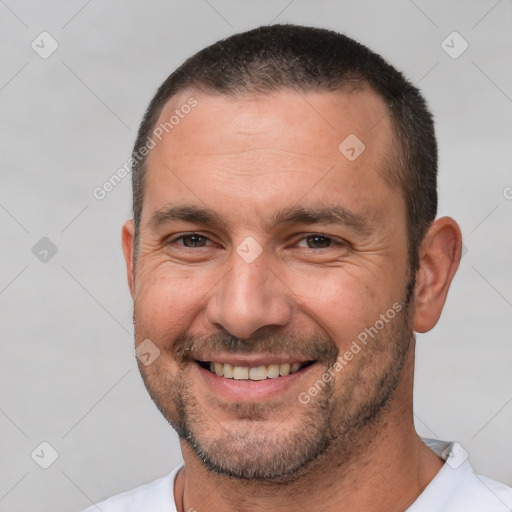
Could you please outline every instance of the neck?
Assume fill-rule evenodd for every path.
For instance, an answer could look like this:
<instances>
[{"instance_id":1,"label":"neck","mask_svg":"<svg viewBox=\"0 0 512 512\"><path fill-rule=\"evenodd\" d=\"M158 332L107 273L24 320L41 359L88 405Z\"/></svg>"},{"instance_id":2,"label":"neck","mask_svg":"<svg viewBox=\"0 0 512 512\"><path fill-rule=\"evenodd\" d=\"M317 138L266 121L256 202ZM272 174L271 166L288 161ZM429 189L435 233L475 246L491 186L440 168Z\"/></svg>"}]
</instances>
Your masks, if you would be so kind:
<instances>
[{"instance_id":1,"label":"neck","mask_svg":"<svg viewBox=\"0 0 512 512\"><path fill-rule=\"evenodd\" d=\"M395 512L405 510L421 493L441 468L443 463L419 438L414 428L412 416L412 366L407 363L402 379L391 401L386 406L377 423L358 432L357 438L333 448L301 471L296 480L287 484L264 483L257 481L242 481L212 473L206 469L186 442L182 441L182 449L185 465L176 480L175 495L179 512L206 508L211 512L235 512L241 510L256 512L273 509L283 512L296 511L299 504L301 510L322 510L326 512L363 511Z\"/></svg>"}]
</instances>

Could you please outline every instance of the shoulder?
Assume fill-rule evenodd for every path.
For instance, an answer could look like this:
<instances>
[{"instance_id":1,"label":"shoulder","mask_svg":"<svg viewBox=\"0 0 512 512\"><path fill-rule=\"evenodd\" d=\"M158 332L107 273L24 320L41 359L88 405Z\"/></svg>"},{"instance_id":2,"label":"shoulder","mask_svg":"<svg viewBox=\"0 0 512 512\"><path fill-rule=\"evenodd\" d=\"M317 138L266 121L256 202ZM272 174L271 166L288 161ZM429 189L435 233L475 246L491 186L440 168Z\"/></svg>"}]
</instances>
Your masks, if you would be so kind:
<instances>
[{"instance_id":1,"label":"shoulder","mask_svg":"<svg viewBox=\"0 0 512 512\"><path fill-rule=\"evenodd\" d=\"M175 512L174 489L174 482L176 475L183 465L180 465L165 477L155 480L149 483L121 493L113 496L82 511L83 512L97 512L99 508L103 512Z\"/></svg>"},{"instance_id":2,"label":"shoulder","mask_svg":"<svg viewBox=\"0 0 512 512\"><path fill-rule=\"evenodd\" d=\"M503 484L489 478L475 473L468 460L468 454L460 444L428 439L422 439L426 444L446 462L442 468L407 512L510 512L512 508L512 489Z\"/></svg>"},{"instance_id":3,"label":"shoulder","mask_svg":"<svg viewBox=\"0 0 512 512\"><path fill-rule=\"evenodd\" d=\"M512 489L501 483L484 476L476 474L471 469L460 481L459 485L454 490L454 494L447 500L448 510L475 512L509 512L512 508Z\"/></svg>"}]
</instances>

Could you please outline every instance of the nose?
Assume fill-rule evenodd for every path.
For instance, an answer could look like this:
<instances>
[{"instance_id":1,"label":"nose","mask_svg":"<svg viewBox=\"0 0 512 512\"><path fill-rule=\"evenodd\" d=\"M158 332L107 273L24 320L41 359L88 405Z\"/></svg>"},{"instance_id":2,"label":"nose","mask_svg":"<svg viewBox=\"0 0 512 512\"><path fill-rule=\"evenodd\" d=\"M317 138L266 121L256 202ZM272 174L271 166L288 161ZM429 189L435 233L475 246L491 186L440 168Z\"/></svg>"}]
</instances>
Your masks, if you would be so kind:
<instances>
[{"instance_id":1,"label":"nose","mask_svg":"<svg viewBox=\"0 0 512 512\"><path fill-rule=\"evenodd\" d=\"M230 334L239 338L248 338L261 328L268 327L284 326L290 321L292 308L291 292L275 272L269 266L264 254L249 264L235 252L230 260L230 268L215 288L208 302L206 313L207 320L212 324L227 330Z\"/></svg>"}]
</instances>

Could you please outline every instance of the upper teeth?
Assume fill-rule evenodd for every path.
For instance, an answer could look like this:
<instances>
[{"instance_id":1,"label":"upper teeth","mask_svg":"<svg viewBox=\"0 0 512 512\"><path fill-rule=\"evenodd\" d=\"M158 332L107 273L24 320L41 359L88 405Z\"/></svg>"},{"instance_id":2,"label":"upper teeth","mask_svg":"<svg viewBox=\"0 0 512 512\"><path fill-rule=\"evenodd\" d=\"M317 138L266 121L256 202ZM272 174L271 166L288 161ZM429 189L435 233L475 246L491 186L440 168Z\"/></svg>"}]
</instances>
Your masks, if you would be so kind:
<instances>
[{"instance_id":1,"label":"upper teeth","mask_svg":"<svg viewBox=\"0 0 512 512\"><path fill-rule=\"evenodd\" d=\"M248 367L234 366L230 364L216 363L210 362L210 370L218 376L222 376L226 378L233 378L236 380L263 380L267 378L276 378L280 376L284 376L297 371L301 368L301 363L296 362L291 364L287 363L279 364L271 364L266 366Z\"/></svg>"}]
</instances>

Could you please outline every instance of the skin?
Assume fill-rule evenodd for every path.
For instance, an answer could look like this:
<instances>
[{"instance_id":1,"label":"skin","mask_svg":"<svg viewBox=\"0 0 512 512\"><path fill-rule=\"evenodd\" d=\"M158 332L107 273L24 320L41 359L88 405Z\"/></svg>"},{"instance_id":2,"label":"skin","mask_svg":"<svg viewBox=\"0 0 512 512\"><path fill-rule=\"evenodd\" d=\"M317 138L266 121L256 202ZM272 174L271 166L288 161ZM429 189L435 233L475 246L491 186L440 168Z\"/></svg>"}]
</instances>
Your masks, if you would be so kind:
<instances>
[{"instance_id":1,"label":"skin","mask_svg":"<svg viewBox=\"0 0 512 512\"><path fill-rule=\"evenodd\" d=\"M134 224L129 220L123 227L123 247L134 308L136 345L149 338L162 352L150 366L139 364L147 389L164 415L179 432L193 435L196 446L180 438L185 466L175 482L176 505L179 512L293 510L352 511L400 511L410 505L438 472L443 462L419 439L413 425L412 400L415 332L427 332L437 323L460 258L461 234L456 222L447 217L434 221L420 248L420 266L414 277L409 274L405 206L401 192L387 184L385 164L388 147L395 143L383 101L369 89L356 92L300 93L284 90L269 95L229 98L188 90L170 100L159 120L164 121L193 94L199 105L156 145L149 155L137 259L134 258ZM234 339L240 340L240 354L279 353L297 356L318 350L318 362L299 375L288 389L271 398L229 400L213 391L206 383L196 363L181 356L183 347L196 356L206 346L218 354ZM364 330L373 325L396 302L405 307L307 405L297 399L299 393L308 390ZM320 206L338 204L364 220L367 230L345 224L295 222L269 227L270 215L284 208ZM212 209L222 220L218 225L179 221L150 224L155 212L183 204ZM367 148L355 161L349 161L337 148L349 134L356 134ZM252 263L245 261L235 249L250 235L263 251ZM192 231L208 239L198 238L204 246L188 247L175 237ZM335 242L327 247L306 237L316 232ZM416 279L410 306L405 306L406 288L412 277ZM210 467L198 458L198 445L210 459ZM251 471L259 478L243 478Z\"/></svg>"}]
</instances>

